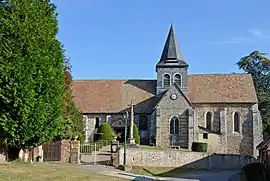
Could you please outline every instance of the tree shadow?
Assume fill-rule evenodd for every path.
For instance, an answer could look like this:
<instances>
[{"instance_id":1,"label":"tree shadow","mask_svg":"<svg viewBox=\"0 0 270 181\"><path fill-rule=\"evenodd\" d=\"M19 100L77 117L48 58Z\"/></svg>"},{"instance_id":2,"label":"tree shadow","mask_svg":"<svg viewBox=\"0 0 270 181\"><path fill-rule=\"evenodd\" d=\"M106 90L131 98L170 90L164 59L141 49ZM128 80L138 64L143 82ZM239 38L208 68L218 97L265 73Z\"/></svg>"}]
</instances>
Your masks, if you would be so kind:
<instances>
[{"instance_id":1,"label":"tree shadow","mask_svg":"<svg viewBox=\"0 0 270 181\"><path fill-rule=\"evenodd\" d=\"M161 170L156 171L155 169L153 170L149 167L141 168L145 173L146 175L150 175L154 177L163 177L179 179L193 179L201 181L217 181L215 180L223 181L227 181L237 174L241 173L243 166L252 162L255 162L256 160L253 156L246 156L234 154L213 154L205 157L191 162L179 167L173 168L167 171L164 168L164 172ZM155 167L161 167L163 162L159 160L160 164ZM172 159L174 159L172 155L168 155ZM168 162L170 161L168 157Z\"/></svg>"}]
</instances>

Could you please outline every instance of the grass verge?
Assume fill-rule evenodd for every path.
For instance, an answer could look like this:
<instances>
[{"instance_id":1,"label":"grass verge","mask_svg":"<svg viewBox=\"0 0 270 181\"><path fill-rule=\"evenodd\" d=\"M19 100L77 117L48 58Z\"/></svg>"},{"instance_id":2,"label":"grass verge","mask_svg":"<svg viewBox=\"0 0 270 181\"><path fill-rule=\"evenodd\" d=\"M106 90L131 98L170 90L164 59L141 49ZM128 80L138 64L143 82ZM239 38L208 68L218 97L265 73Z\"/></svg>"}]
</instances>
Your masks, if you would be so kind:
<instances>
[{"instance_id":1,"label":"grass verge","mask_svg":"<svg viewBox=\"0 0 270 181\"><path fill-rule=\"evenodd\" d=\"M0 181L49 181L47 180L54 181L101 181L99 180L106 181L128 181L123 179L96 174L92 173L68 168L54 167L50 166L50 164L37 164L15 163L9 163L7 164L0 164Z\"/></svg>"}]
</instances>

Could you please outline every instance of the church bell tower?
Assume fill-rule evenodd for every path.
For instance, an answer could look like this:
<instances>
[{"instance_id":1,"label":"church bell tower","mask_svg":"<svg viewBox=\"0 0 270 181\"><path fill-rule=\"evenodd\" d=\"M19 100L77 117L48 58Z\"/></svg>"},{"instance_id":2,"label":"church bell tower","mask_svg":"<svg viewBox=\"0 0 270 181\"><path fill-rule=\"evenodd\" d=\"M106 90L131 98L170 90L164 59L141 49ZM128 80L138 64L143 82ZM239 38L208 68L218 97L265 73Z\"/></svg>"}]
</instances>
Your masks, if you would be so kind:
<instances>
[{"instance_id":1,"label":"church bell tower","mask_svg":"<svg viewBox=\"0 0 270 181\"><path fill-rule=\"evenodd\" d=\"M157 82L156 93L157 95L163 92L169 88L174 84L177 84L179 88L183 91L183 93L187 95L188 87L187 83L188 79L188 73L187 75L188 66L189 66L185 61L180 51L179 45L177 40L176 38L176 34L173 25L171 25L165 44L163 50L161 57L159 61L156 66L157 78Z\"/></svg>"}]
</instances>

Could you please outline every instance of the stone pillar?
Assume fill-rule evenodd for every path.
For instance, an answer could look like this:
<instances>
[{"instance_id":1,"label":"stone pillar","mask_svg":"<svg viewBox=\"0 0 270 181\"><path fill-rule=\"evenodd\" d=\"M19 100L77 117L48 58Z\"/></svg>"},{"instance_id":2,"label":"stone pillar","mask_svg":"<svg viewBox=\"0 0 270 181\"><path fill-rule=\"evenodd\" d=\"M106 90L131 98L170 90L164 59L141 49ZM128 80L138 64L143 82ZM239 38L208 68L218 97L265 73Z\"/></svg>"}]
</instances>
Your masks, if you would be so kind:
<instances>
[{"instance_id":1,"label":"stone pillar","mask_svg":"<svg viewBox=\"0 0 270 181\"><path fill-rule=\"evenodd\" d=\"M75 141L71 141L69 142L70 144L70 149L69 162L75 164L80 164L80 145L79 141L73 140Z\"/></svg>"},{"instance_id":2,"label":"stone pillar","mask_svg":"<svg viewBox=\"0 0 270 181\"><path fill-rule=\"evenodd\" d=\"M259 155L259 153L257 149L256 148L259 143L263 140L262 127L262 121L259 109L258 108L258 104L256 104L252 106L252 128L253 145L253 155L254 157L258 157Z\"/></svg>"},{"instance_id":3,"label":"stone pillar","mask_svg":"<svg viewBox=\"0 0 270 181\"><path fill-rule=\"evenodd\" d=\"M84 130L85 134L84 132L85 136L85 142L89 142L89 139L88 141L89 137L88 124L89 124L88 121L88 116L87 115L83 115L84 126ZM92 137L91 139L93 140Z\"/></svg>"},{"instance_id":4,"label":"stone pillar","mask_svg":"<svg viewBox=\"0 0 270 181\"><path fill-rule=\"evenodd\" d=\"M226 119L227 112L227 108L220 108L220 131L221 135L220 140L220 145L222 145L221 150L220 148L219 152L226 153L227 153L227 117Z\"/></svg>"},{"instance_id":5,"label":"stone pillar","mask_svg":"<svg viewBox=\"0 0 270 181\"><path fill-rule=\"evenodd\" d=\"M133 137L133 133L134 119L134 112L133 105L131 102L131 114L130 129L130 133L129 144L135 144L135 139Z\"/></svg>"},{"instance_id":6,"label":"stone pillar","mask_svg":"<svg viewBox=\"0 0 270 181\"><path fill-rule=\"evenodd\" d=\"M192 144L193 141L194 143L194 110L192 109L188 109L188 136L189 134L188 141L188 149L191 150Z\"/></svg>"}]
</instances>

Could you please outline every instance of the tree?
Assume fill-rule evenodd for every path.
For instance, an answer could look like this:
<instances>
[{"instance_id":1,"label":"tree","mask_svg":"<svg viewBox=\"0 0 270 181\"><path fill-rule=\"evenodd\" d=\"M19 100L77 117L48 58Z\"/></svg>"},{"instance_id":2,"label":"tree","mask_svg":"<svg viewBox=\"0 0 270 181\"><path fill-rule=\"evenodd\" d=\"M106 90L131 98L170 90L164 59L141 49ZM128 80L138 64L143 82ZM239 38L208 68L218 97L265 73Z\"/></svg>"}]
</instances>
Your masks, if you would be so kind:
<instances>
[{"instance_id":1,"label":"tree","mask_svg":"<svg viewBox=\"0 0 270 181\"><path fill-rule=\"evenodd\" d=\"M265 55L267 54L258 51L254 51L247 56L242 57L238 63L237 64L239 67L241 69L252 76L256 91L259 103L259 109L261 113L263 123L264 131L270 133L270 80L270 59Z\"/></svg>"},{"instance_id":2,"label":"tree","mask_svg":"<svg viewBox=\"0 0 270 181\"><path fill-rule=\"evenodd\" d=\"M72 80L71 67L68 59L66 59L65 64L64 73L65 71L65 81L66 85L65 88L65 102L63 111L64 125L64 129L61 135L57 136L60 138L73 139L77 137L78 137L80 141L84 141L83 122L83 117L79 110L77 109L75 104L73 100L72 91L72 87L71 89L72 84Z\"/></svg>"},{"instance_id":3,"label":"tree","mask_svg":"<svg viewBox=\"0 0 270 181\"><path fill-rule=\"evenodd\" d=\"M112 141L113 139L116 135L115 133L109 124L105 122L103 122L98 129L97 132L98 133L97 140L105 140Z\"/></svg>"},{"instance_id":4,"label":"tree","mask_svg":"<svg viewBox=\"0 0 270 181\"><path fill-rule=\"evenodd\" d=\"M135 140L136 145L137 144L140 144L140 140L139 131L136 124L134 124L133 127L133 136Z\"/></svg>"},{"instance_id":5,"label":"tree","mask_svg":"<svg viewBox=\"0 0 270 181\"><path fill-rule=\"evenodd\" d=\"M62 132L63 124L62 112L64 103L64 92L65 88L64 73L64 51L60 42L55 38L58 31L58 26L56 8L49 0L0 0L0 136L8 146L10 151L9 155L18 155L19 150L31 148L46 142Z\"/></svg>"}]
</instances>

